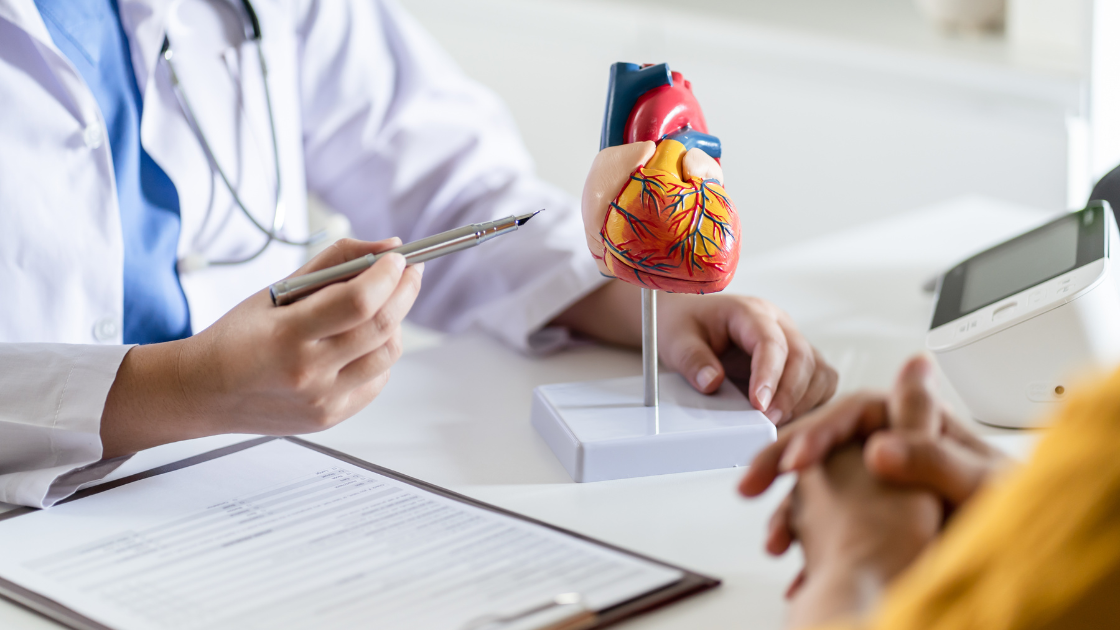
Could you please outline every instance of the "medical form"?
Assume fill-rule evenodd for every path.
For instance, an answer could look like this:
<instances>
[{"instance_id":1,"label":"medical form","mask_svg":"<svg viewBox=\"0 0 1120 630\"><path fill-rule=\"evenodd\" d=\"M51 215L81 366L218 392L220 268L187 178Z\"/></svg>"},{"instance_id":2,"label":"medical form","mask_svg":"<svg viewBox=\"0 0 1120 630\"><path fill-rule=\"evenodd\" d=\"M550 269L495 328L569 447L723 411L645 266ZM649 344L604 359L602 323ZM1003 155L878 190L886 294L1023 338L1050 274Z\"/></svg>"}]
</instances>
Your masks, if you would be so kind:
<instances>
[{"instance_id":1,"label":"medical form","mask_svg":"<svg viewBox=\"0 0 1120 630\"><path fill-rule=\"evenodd\" d=\"M77 498L45 511L27 513L0 521L0 592L77 628L149 629L242 628L343 628L362 627L460 630L479 620L512 615L548 602L562 593L578 593L585 607L600 612L676 589L673 598L715 585L715 581L491 507L295 439L264 438L225 449L198 462Z\"/></svg>"}]
</instances>

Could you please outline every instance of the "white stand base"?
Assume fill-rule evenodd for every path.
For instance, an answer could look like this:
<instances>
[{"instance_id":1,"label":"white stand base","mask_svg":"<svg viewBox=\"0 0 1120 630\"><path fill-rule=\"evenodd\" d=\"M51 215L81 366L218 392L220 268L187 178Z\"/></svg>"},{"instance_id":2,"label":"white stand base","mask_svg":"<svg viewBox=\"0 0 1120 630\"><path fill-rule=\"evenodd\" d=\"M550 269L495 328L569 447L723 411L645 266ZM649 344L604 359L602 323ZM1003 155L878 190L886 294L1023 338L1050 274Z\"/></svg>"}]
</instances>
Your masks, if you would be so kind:
<instances>
[{"instance_id":1,"label":"white stand base","mask_svg":"<svg viewBox=\"0 0 1120 630\"><path fill-rule=\"evenodd\" d=\"M776 439L776 428L762 413L754 409L742 393L726 380L715 396L697 393L679 374L667 373L660 377L660 405L656 408L643 406L643 377L638 377L540 386L534 389L531 422L575 482L586 482L743 466L747 465L757 452Z\"/></svg>"}]
</instances>

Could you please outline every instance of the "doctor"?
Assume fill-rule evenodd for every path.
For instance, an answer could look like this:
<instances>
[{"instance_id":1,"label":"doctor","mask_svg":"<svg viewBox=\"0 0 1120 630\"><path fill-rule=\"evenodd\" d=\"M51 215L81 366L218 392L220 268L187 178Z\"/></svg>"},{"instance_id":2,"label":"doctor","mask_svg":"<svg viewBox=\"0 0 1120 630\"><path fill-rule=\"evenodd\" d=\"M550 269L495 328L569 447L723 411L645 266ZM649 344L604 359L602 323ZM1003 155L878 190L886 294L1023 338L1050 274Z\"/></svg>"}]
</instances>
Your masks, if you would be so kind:
<instances>
[{"instance_id":1,"label":"doctor","mask_svg":"<svg viewBox=\"0 0 1120 630\"><path fill-rule=\"evenodd\" d=\"M509 114L492 94L466 78L417 25L390 0L89 0L0 0L0 419L0 501L47 507L88 481L101 477L137 450L178 440L223 433L290 434L322 430L352 415L379 394L400 351L400 322L408 312L416 323L448 331L483 330L526 352L560 347L572 332L619 345L640 343L636 290L600 277L584 246L579 214L564 195L536 178ZM724 376L716 355L734 342L752 355L751 401L779 423L831 397L837 377L780 311L762 300L732 296L666 296L661 312L663 360L703 391L714 391ZM549 209L516 237L406 270L400 256L388 256L360 276L288 307L273 308L263 287L297 268L308 239L305 204L310 191L347 215L360 238L411 240L461 225L545 207ZM346 241L332 246L297 271L303 273L391 247L399 240Z\"/></svg>"}]
</instances>

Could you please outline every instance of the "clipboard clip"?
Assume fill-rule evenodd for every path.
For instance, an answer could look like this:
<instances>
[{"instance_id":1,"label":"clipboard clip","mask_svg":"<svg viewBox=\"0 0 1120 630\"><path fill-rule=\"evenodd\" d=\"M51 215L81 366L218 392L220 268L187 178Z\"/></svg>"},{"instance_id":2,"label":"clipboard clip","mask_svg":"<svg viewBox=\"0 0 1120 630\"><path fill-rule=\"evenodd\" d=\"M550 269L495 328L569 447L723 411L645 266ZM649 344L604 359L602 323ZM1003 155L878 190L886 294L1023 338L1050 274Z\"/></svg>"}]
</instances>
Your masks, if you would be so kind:
<instances>
[{"instance_id":1,"label":"clipboard clip","mask_svg":"<svg viewBox=\"0 0 1120 630\"><path fill-rule=\"evenodd\" d=\"M580 593L570 592L557 595L549 602L508 615L489 615L475 619L463 626L462 630L584 630L594 627L599 619L597 613L586 605Z\"/></svg>"}]
</instances>

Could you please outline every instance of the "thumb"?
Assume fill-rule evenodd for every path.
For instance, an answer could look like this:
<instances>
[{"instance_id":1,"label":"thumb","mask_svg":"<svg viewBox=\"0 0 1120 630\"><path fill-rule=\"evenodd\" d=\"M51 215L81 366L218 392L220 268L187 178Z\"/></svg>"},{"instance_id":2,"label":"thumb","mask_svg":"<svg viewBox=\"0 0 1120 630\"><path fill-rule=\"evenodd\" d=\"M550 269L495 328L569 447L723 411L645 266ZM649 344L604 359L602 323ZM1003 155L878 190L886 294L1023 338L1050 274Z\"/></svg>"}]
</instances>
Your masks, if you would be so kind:
<instances>
[{"instance_id":1,"label":"thumb","mask_svg":"<svg viewBox=\"0 0 1120 630\"><path fill-rule=\"evenodd\" d=\"M724 379L725 373L721 364L706 339L694 329L682 334L674 335L671 345L665 347L664 356L666 363L682 375L701 393L711 393L717 390Z\"/></svg>"},{"instance_id":2,"label":"thumb","mask_svg":"<svg viewBox=\"0 0 1120 630\"><path fill-rule=\"evenodd\" d=\"M624 188L633 172L640 166L648 161L655 151L655 144L651 142L640 142L606 148L597 154L586 179L581 199L582 216L584 224L586 242L591 253L594 257L601 273L609 277L613 277L603 260L606 254L601 234L610 205Z\"/></svg>"},{"instance_id":3,"label":"thumb","mask_svg":"<svg viewBox=\"0 0 1120 630\"><path fill-rule=\"evenodd\" d=\"M960 506L976 493L992 473L992 468L987 461L957 442L947 439L932 439L919 435L894 432L880 432L871 436L866 444L864 455L866 465L873 474L882 480L903 485L913 485L923 487L935 493L954 506Z\"/></svg>"},{"instance_id":4,"label":"thumb","mask_svg":"<svg viewBox=\"0 0 1120 630\"><path fill-rule=\"evenodd\" d=\"M903 367L889 396L888 407L891 428L912 432L930 438L936 437L941 431L940 409L936 397L936 384L933 373L933 365L928 356L920 355L909 360Z\"/></svg>"},{"instance_id":5,"label":"thumb","mask_svg":"<svg viewBox=\"0 0 1120 630\"><path fill-rule=\"evenodd\" d=\"M698 178L704 181L714 179L722 186L724 179L722 168L716 161L700 148L694 148L687 151L682 162L683 178L686 182L693 178Z\"/></svg>"},{"instance_id":6,"label":"thumb","mask_svg":"<svg viewBox=\"0 0 1120 630\"><path fill-rule=\"evenodd\" d=\"M328 268L370 254L377 254L401 246L402 242L397 236L378 241L370 242L347 238L340 239L326 248L289 276L289 278Z\"/></svg>"}]
</instances>

